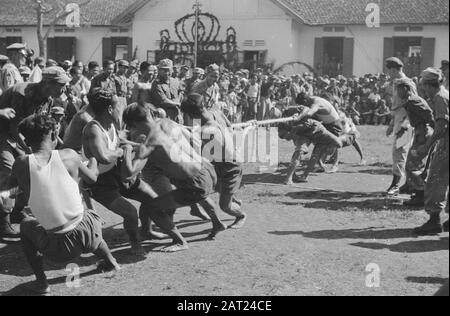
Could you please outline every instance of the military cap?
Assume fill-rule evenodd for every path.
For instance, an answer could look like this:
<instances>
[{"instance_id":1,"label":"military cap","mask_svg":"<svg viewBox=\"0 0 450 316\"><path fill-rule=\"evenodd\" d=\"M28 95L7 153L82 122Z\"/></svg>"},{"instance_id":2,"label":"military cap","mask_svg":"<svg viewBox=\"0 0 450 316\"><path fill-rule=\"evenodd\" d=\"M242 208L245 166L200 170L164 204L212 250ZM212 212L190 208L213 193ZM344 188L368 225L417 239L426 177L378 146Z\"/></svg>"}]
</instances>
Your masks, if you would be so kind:
<instances>
[{"instance_id":1,"label":"military cap","mask_svg":"<svg viewBox=\"0 0 450 316\"><path fill-rule=\"evenodd\" d=\"M391 57L386 60L386 67L389 68L404 67L404 65L402 61L399 58L395 57Z\"/></svg>"}]
</instances>

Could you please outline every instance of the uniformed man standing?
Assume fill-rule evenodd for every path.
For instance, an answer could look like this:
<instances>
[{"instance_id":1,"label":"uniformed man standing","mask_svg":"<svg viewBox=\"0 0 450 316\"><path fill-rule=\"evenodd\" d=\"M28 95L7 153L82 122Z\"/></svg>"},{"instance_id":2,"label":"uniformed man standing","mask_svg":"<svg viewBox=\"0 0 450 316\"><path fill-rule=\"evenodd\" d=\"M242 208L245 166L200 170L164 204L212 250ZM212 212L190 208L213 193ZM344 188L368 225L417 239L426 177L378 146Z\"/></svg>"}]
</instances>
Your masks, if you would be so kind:
<instances>
[{"instance_id":1,"label":"uniformed man standing","mask_svg":"<svg viewBox=\"0 0 450 316\"><path fill-rule=\"evenodd\" d=\"M218 65L214 64L208 66L206 70L206 78L194 85L192 89L191 94L195 93L203 96L205 104L205 108L208 110L215 109L218 104L220 97L220 89L217 83L219 79L220 75L220 69Z\"/></svg>"},{"instance_id":2,"label":"uniformed man standing","mask_svg":"<svg viewBox=\"0 0 450 316\"><path fill-rule=\"evenodd\" d=\"M404 102L398 95L396 87L394 85L395 80L402 79L409 79L403 71L403 63L397 58L393 57L386 60L386 66L390 77L392 81L393 90L392 109L392 121L390 126L387 131L386 135L389 136L394 135L393 152L393 180L391 185L387 191L387 196L397 196L400 192L400 183L405 175L405 171L407 156L409 148L409 143L404 141L405 135L410 129L407 111L403 106ZM417 95L417 89L413 83L410 84L413 86L412 93L413 95ZM407 131L404 130L405 127L409 127Z\"/></svg>"},{"instance_id":3,"label":"uniformed man standing","mask_svg":"<svg viewBox=\"0 0 450 316\"><path fill-rule=\"evenodd\" d=\"M132 87L130 87L130 82L126 75L128 71L130 66L128 61L124 60L120 60L118 63L118 68L116 73L114 77L116 82L116 89L117 95L121 104L125 104L125 107L127 104L127 99L132 96L131 95L131 91Z\"/></svg>"},{"instance_id":4,"label":"uniformed man standing","mask_svg":"<svg viewBox=\"0 0 450 316\"><path fill-rule=\"evenodd\" d=\"M9 58L7 56L3 55L0 54L0 73L1 73L3 66L8 62ZM2 94L2 90L0 87L0 97Z\"/></svg>"},{"instance_id":5,"label":"uniformed man standing","mask_svg":"<svg viewBox=\"0 0 450 316\"><path fill-rule=\"evenodd\" d=\"M151 96L151 102L156 108L160 108L164 110L168 118L178 123L182 123L183 121L180 108L181 104L180 95L179 96L180 89L179 80L172 77L173 71L173 63L170 59L165 59L160 61L158 68L158 76L152 85Z\"/></svg>"},{"instance_id":6,"label":"uniformed man standing","mask_svg":"<svg viewBox=\"0 0 450 316\"><path fill-rule=\"evenodd\" d=\"M445 78L444 85L444 86L448 91L449 89L449 61L447 60L443 60L441 63L441 69Z\"/></svg>"},{"instance_id":7,"label":"uniformed man standing","mask_svg":"<svg viewBox=\"0 0 450 316\"><path fill-rule=\"evenodd\" d=\"M0 91L5 91L13 86L18 83L22 83L23 81L22 77L18 69L22 66L26 66L26 59L28 54L26 50L26 44L17 43L11 45L7 47L7 53L9 57L9 61L3 66L0 72Z\"/></svg>"},{"instance_id":8,"label":"uniformed man standing","mask_svg":"<svg viewBox=\"0 0 450 316\"><path fill-rule=\"evenodd\" d=\"M406 165L406 184L411 191L412 198L404 203L405 206L424 207L424 196L425 182L424 175L427 166L428 154L424 157L419 157L412 155L413 152L427 143L433 132L434 122L433 112L427 102L422 98L411 93L415 87L409 79L400 79L395 82L398 95L404 102L404 107L408 114L409 122L414 129L414 134L413 143L408 154ZM407 132L408 126L401 128L401 132Z\"/></svg>"},{"instance_id":9,"label":"uniformed man standing","mask_svg":"<svg viewBox=\"0 0 450 316\"><path fill-rule=\"evenodd\" d=\"M204 74L204 70L201 68L195 68L192 73L192 76L189 78L185 80L185 95L187 96L191 94L193 86L200 82L202 80L201 78Z\"/></svg>"},{"instance_id":10,"label":"uniformed man standing","mask_svg":"<svg viewBox=\"0 0 450 316\"><path fill-rule=\"evenodd\" d=\"M416 150L413 154L418 157L425 157L435 145L435 147L425 188L425 210L430 216L429 221L422 226L414 230L415 234L420 235L425 235L438 234L442 232L441 219L441 214L444 210L448 211L449 171L449 91L443 86L444 80L441 70L434 68L428 68L422 74L421 85L430 101L430 105L434 113L435 127L434 133L426 143L426 144ZM448 231L448 219L444 226L444 231Z\"/></svg>"},{"instance_id":11,"label":"uniformed man standing","mask_svg":"<svg viewBox=\"0 0 450 316\"><path fill-rule=\"evenodd\" d=\"M115 95L117 94L116 87L115 79L114 77L115 65L113 61L107 60L103 62L103 73L100 74L94 77L91 82L91 87L90 92L91 92L95 89L106 90L110 91Z\"/></svg>"}]
</instances>

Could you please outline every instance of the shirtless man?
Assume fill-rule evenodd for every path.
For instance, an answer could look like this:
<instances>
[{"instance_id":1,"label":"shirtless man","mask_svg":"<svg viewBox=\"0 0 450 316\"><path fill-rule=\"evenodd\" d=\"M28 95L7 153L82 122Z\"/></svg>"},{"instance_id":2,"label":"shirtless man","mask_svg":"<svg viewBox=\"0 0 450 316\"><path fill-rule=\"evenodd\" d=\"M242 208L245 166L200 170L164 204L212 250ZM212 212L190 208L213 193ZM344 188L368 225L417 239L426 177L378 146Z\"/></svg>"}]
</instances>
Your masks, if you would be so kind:
<instances>
[{"instance_id":1,"label":"shirtless man","mask_svg":"<svg viewBox=\"0 0 450 316\"><path fill-rule=\"evenodd\" d=\"M233 135L231 130L231 124L222 112L206 109L203 97L198 94L191 94L182 104L182 111L189 116L191 120L198 120L201 122L202 132L208 135L214 135L214 142L223 143L221 147L222 148L221 159L214 159L218 155L214 154L210 162L213 164L219 180L218 191L220 195L220 208L226 213L236 218L235 222L228 228L239 229L244 226L247 216L241 209L241 203L235 199L235 195L240 188L243 175L243 169L241 165L233 161ZM203 140L210 143L210 138Z\"/></svg>"},{"instance_id":2,"label":"shirtless man","mask_svg":"<svg viewBox=\"0 0 450 316\"><path fill-rule=\"evenodd\" d=\"M137 150L135 160L135 171L139 170L139 167L148 163L159 169L165 177L169 179L176 189L151 201L147 201L145 210L155 223L173 238L173 245L165 248L165 252L176 252L188 249L187 243L174 225L169 229L162 227L154 214L193 205L198 203L203 207L212 220L213 228L209 238L213 239L221 232L227 229L217 216L218 205L208 196L214 192L214 188L217 182L217 177L212 165L197 154L195 152L189 142L190 135L186 135L186 129L170 120L164 119L157 121L152 121L148 112L143 107L135 106L128 107L124 114L124 121L133 139L147 139Z\"/></svg>"},{"instance_id":3,"label":"shirtless man","mask_svg":"<svg viewBox=\"0 0 450 316\"><path fill-rule=\"evenodd\" d=\"M341 136L344 132L340 115L336 110L331 103L324 99L319 97L310 97L303 92L298 95L296 102L299 105L305 106L308 108L300 114L299 121L305 118L311 118L319 122L331 133L337 137ZM338 156L338 150L333 154L332 161L333 166L328 173L336 173L338 170L339 161ZM361 158L363 157L361 148L355 137L355 142L352 144L358 152ZM361 164L364 164L364 158L361 159Z\"/></svg>"},{"instance_id":4,"label":"shirtless man","mask_svg":"<svg viewBox=\"0 0 450 316\"><path fill-rule=\"evenodd\" d=\"M93 253L104 260L101 268L109 270L119 270L120 268L102 237L102 224L100 218L91 210L85 210L78 187L78 183L80 176L85 181L92 183L97 180L98 172L95 159L91 158L86 166L82 161L80 156L72 150L68 149L56 151L56 121L47 115L33 115L21 122L19 129L26 142L32 149L33 154L19 157L15 162L9 182L9 188L19 188L28 203L33 214L37 218L26 218L21 225L21 236L23 248L27 259L37 279L30 289L37 294L43 295L48 294L50 290L44 270L43 255L56 262L69 262L84 254Z\"/></svg>"},{"instance_id":5,"label":"shirtless man","mask_svg":"<svg viewBox=\"0 0 450 316\"><path fill-rule=\"evenodd\" d=\"M307 179L310 174L318 163L324 168L322 163L326 157L335 152L339 149L350 145L354 142L353 137L349 135L336 136L330 132L319 122L313 119L308 118L304 118L292 127L281 125L279 129L280 138L288 140L298 139L297 140L299 144L295 144L301 148L305 144L314 144L314 149L307 167L302 176L296 181L300 183L307 183ZM291 167L288 175L287 184L292 184L292 177L295 173L295 168Z\"/></svg>"},{"instance_id":6,"label":"shirtless man","mask_svg":"<svg viewBox=\"0 0 450 316\"><path fill-rule=\"evenodd\" d=\"M108 209L120 216L124 219L124 228L129 237L131 245L132 253L139 256L144 254L138 231L138 220L137 211L133 205L121 194L121 182L119 160L123 155L123 150L120 146L119 135L116 128L115 107L118 103L117 97L107 90L93 90L89 98L90 105L94 113L94 119L87 124L83 132L82 143L84 156L89 159L94 158L98 161L100 174L96 183L89 186L92 198Z\"/></svg>"},{"instance_id":7,"label":"shirtless man","mask_svg":"<svg viewBox=\"0 0 450 316\"><path fill-rule=\"evenodd\" d=\"M69 148L81 153L82 147L82 139L83 131L87 124L93 120L94 114L91 106L87 105L78 112L74 116L66 130L64 137L64 144L66 148Z\"/></svg>"}]
</instances>

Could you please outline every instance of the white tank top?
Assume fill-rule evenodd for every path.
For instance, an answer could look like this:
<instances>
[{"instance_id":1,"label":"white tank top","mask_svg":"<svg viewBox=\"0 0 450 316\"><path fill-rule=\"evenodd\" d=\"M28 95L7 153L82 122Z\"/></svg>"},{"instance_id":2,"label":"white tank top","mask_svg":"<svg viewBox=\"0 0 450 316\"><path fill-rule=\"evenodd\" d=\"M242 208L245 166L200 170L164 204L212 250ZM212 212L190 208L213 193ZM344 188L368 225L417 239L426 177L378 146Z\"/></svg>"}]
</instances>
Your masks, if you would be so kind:
<instances>
[{"instance_id":1,"label":"white tank top","mask_svg":"<svg viewBox=\"0 0 450 316\"><path fill-rule=\"evenodd\" d=\"M33 214L48 233L64 234L74 229L82 221L84 213L84 208L78 184L70 175L62 161L58 151L53 151L49 163L45 166L39 165L33 153L29 157L30 179L30 194L29 205Z\"/></svg>"},{"instance_id":2,"label":"white tank top","mask_svg":"<svg viewBox=\"0 0 450 316\"><path fill-rule=\"evenodd\" d=\"M117 149L119 144L119 140L115 126L112 123L112 126L114 137L112 140L109 134L101 125L101 124L96 121L92 122L97 125L101 130L103 132L107 139L107 148L112 151L118 150ZM104 174L112 170L117 164L117 159L114 160L114 161L109 164L105 165L106 164L98 164L99 174ZM83 160L88 160L83 149L82 152L82 156Z\"/></svg>"}]
</instances>

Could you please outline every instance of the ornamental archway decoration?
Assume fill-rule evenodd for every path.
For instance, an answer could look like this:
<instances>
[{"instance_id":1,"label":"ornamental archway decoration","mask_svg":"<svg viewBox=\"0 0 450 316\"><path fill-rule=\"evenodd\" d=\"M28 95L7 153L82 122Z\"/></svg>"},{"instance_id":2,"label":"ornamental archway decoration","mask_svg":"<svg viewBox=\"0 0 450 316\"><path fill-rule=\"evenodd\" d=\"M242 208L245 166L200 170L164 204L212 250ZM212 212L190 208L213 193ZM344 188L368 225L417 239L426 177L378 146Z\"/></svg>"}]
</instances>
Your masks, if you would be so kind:
<instances>
[{"instance_id":1,"label":"ornamental archway decoration","mask_svg":"<svg viewBox=\"0 0 450 316\"><path fill-rule=\"evenodd\" d=\"M238 56L236 31L233 27L229 27L226 32L226 36L224 40L219 40L218 38L222 27L221 26L218 18L212 14L208 13L200 13L198 25L198 66L203 68L212 63L216 63L229 69L235 69L238 64ZM160 50L157 54L157 59L169 58L174 60L175 64L193 66L194 64L194 48L196 23L195 14L189 14L175 21L174 27L176 39L172 39L169 29L161 30L160 35L161 39L160 44Z\"/></svg>"}]
</instances>

